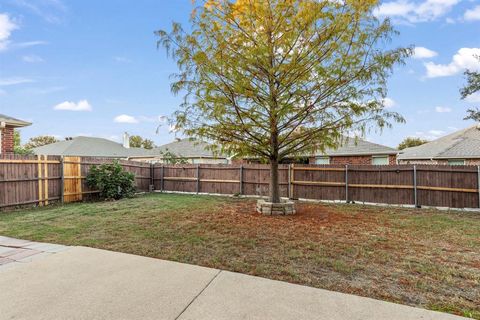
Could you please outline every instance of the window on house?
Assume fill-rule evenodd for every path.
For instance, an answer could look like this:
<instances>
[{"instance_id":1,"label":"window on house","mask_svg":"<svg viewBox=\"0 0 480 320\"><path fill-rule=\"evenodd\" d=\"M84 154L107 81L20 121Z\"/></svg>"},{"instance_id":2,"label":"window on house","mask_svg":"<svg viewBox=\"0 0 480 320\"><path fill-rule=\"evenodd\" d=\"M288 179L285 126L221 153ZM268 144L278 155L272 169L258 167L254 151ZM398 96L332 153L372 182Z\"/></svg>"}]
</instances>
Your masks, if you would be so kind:
<instances>
[{"instance_id":1,"label":"window on house","mask_svg":"<svg viewBox=\"0 0 480 320\"><path fill-rule=\"evenodd\" d=\"M389 161L388 156L373 156L372 159L372 164L375 165L388 165L389 163Z\"/></svg>"},{"instance_id":2,"label":"window on house","mask_svg":"<svg viewBox=\"0 0 480 320\"><path fill-rule=\"evenodd\" d=\"M460 165L465 165L465 160L463 159L449 159L448 161L448 165L453 165L451 166Z\"/></svg>"},{"instance_id":3,"label":"window on house","mask_svg":"<svg viewBox=\"0 0 480 320\"><path fill-rule=\"evenodd\" d=\"M315 164L327 165L330 164L330 158L328 157L316 157L315 162Z\"/></svg>"}]
</instances>

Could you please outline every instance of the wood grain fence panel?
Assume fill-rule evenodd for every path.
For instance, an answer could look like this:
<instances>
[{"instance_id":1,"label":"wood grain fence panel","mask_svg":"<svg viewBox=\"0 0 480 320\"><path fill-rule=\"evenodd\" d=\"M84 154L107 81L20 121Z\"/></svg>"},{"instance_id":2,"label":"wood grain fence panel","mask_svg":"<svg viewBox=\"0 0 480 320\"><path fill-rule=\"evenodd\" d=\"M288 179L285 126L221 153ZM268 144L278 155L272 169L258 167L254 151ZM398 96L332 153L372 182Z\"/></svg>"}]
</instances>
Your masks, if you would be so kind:
<instances>
[{"instance_id":1,"label":"wood grain fence panel","mask_svg":"<svg viewBox=\"0 0 480 320\"><path fill-rule=\"evenodd\" d=\"M418 193L418 199L419 205L459 208L473 208L478 207L478 173L476 167L466 166L417 166L417 179L419 188ZM459 191L437 190L429 190L426 188L453 188Z\"/></svg>"},{"instance_id":2,"label":"wood grain fence panel","mask_svg":"<svg viewBox=\"0 0 480 320\"><path fill-rule=\"evenodd\" d=\"M39 162L39 158L35 156L1 155L0 158L0 208L15 206L32 205L36 205L43 204L40 199L47 199L51 203L59 200L59 190L56 188L61 178L57 173L60 165L59 161L59 157L50 157L46 158L42 157L42 161ZM39 180L39 168L43 174L48 173L48 179L43 178ZM44 193L48 190L48 194ZM42 190L42 194L38 193Z\"/></svg>"},{"instance_id":3,"label":"wood grain fence panel","mask_svg":"<svg viewBox=\"0 0 480 320\"><path fill-rule=\"evenodd\" d=\"M348 198L350 201L394 204L405 204L414 205L414 199L413 166L408 166L400 165L398 166L349 166L348 180L349 184L349 193Z\"/></svg>"},{"instance_id":4,"label":"wood grain fence panel","mask_svg":"<svg viewBox=\"0 0 480 320\"><path fill-rule=\"evenodd\" d=\"M169 165L164 167L164 176L163 178L164 190L168 191L191 192L196 192L197 183L196 178L197 180L196 174L197 170L195 165Z\"/></svg>"},{"instance_id":5,"label":"wood grain fence panel","mask_svg":"<svg viewBox=\"0 0 480 320\"><path fill-rule=\"evenodd\" d=\"M199 187L199 192L209 193L228 194L236 194L240 192L240 166L214 165L199 165L200 180Z\"/></svg>"},{"instance_id":6,"label":"wood grain fence panel","mask_svg":"<svg viewBox=\"0 0 480 320\"><path fill-rule=\"evenodd\" d=\"M293 168L293 198L299 198L323 200L345 200L345 166L333 165L329 166L323 165L295 165Z\"/></svg>"}]
</instances>

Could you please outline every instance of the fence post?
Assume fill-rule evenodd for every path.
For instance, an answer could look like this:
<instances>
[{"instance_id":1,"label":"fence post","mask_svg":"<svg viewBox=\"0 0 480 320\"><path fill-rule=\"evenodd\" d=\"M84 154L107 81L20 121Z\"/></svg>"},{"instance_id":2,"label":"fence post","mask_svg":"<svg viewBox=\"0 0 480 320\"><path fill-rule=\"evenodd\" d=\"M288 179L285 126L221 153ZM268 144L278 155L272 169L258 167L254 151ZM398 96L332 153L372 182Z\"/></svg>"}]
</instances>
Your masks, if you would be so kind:
<instances>
[{"instance_id":1,"label":"fence post","mask_svg":"<svg viewBox=\"0 0 480 320\"><path fill-rule=\"evenodd\" d=\"M49 203L49 179L48 160L48 156L46 155L44 155L44 161L45 159L44 166L44 196L45 200L44 205L48 205Z\"/></svg>"},{"instance_id":2,"label":"fence post","mask_svg":"<svg viewBox=\"0 0 480 320\"><path fill-rule=\"evenodd\" d=\"M345 188L346 196L345 194L346 203L349 203L348 192L348 164L346 164L345 167Z\"/></svg>"},{"instance_id":3,"label":"fence post","mask_svg":"<svg viewBox=\"0 0 480 320\"><path fill-rule=\"evenodd\" d=\"M480 166L477 166L477 178L478 190L478 194L479 198L478 203L479 209L480 207Z\"/></svg>"},{"instance_id":4,"label":"fence post","mask_svg":"<svg viewBox=\"0 0 480 320\"><path fill-rule=\"evenodd\" d=\"M43 206L43 190L42 185L43 181L42 176L42 155L37 155L38 167L38 199L38 204L39 206Z\"/></svg>"},{"instance_id":5,"label":"fence post","mask_svg":"<svg viewBox=\"0 0 480 320\"><path fill-rule=\"evenodd\" d=\"M153 192L155 188L154 181L154 163L151 162L150 165L150 183L149 192Z\"/></svg>"},{"instance_id":6,"label":"fence post","mask_svg":"<svg viewBox=\"0 0 480 320\"><path fill-rule=\"evenodd\" d=\"M196 172L197 181L196 186L196 192L198 195L200 188L200 165L198 164L197 163Z\"/></svg>"},{"instance_id":7,"label":"fence post","mask_svg":"<svg viewBox=\"0 0 480 320\"><path fill-rule=\"evenodd\" d=\"M289 164L288 167L287 182L287 186L288 198L291 199L291 164Z\"/></svg>"},{"instance_id":8,"label":"fence post","mask_svg":"<svg viewBox=\"0 0 480 320\"><path fill-rule=\"evenodd\" d=\"M415 208L416 208L420 207L418 205L417 186L417 174L416 165L414 165L413 168L413 176L414 194L414 202Z\"/></svg>"},{"instance_id":9,"label":"fence post","mask_svg":"<svg viewBox=\"0 0 480 320\"><path fill-rule=\"evenodd\" d=\"M65 186L64 169L64 158L65 157L61 156L60 161L60 172L61 180L60 189L61 187L60 193L61 203L63 206L64 202L64 192Z\"/></svg>"},{"instance_id":10,"label":"fence post","mask_svg":"<svg viewBox=\"0 0 480 320\"><path fill-rule=\"evenodd\" d=\"M162 193L164 190L164 166L162 163L161 170L160 185L160 189Z\"/></svg>"},{"instance_id":11,"label":"fence post","mask_svg":"<svg viewBox=\"0 0 480 320\"><path fill-rule=\"evenodd\" d=\"M239 170L240 168L239 175L239 179L240 183L239 192L240 195L243 195L243 164L241 164Z\"/></svg>"},{"instance_id":12,"label":"fence post","mask_svg":"<svg viewBox=\"0 0 480 320\"><path fill-rule=\"evenodd\" d=\"M295 164L292 163L289 168L290 170L288 177L289 179L288 184L290 187L290 199L294 199L295 195L294 182L295 184Z\"/></svg>"}]
</instances>

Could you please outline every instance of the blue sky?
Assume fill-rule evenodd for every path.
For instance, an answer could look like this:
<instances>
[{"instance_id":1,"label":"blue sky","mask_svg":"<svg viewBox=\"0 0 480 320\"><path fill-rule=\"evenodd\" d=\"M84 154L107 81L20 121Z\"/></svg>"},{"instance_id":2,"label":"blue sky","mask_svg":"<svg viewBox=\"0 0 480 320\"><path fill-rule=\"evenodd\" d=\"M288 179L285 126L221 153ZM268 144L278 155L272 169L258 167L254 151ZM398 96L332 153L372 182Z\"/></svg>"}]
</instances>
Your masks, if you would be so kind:
<instances>
[{"instance_id":1,"label":"blue sky","mask_svg":"<svg viewBox=\"0 0 480 320\"><path fill-rule=\"evenodd\" d=\"M176 71L176 64L166 57L164 50L157 50L153 30L168 29L173 20L187 25L191 7L191 0L160 1L156 0L0 0L0 113L32 121L33 126L22 129L22 140L44 133L60 137L86 135L105 137L118 141L124 131L150 138L157 144L169 143L174 137L165 123L156 134L160 116L171 116L181 100L170 93L169 75ZM466 101L460 100L459 90L464 84L463 71L467 68L480 71L480 63L471 56L480 53L480 0L399 0L382 2L375 13L381 17L390 16L401 34L393 40L393 45L416 45L416 55L408 60L405 66L399 66L390 80L387 106L405 116L407 124L394 124L393 129L387 129L381 134L372 132L367 135L368 140L395 147L405 136L417 136L432 139L472 124L463 120L467 108L480 104L480 95L471 97Z\"/></svg>"}]
</instances>

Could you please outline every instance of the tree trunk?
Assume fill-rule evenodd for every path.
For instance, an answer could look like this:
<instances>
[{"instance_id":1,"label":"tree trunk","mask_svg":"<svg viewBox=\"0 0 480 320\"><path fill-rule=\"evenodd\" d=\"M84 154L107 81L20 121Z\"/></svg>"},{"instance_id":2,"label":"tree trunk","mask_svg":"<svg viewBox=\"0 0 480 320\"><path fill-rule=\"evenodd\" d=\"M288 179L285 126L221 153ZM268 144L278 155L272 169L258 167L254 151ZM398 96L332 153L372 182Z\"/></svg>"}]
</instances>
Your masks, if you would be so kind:
<instances>
[{"instance_id":1,"label":"tree trunk","mask_svg":"<svg viewBox=\"0 0 480 320\"><path fill-rule=\"evenodd\" d=\"M273 203L280 203L280 192L279 183L278 164L278 160L276 159L271 159L270 162L270 182L269 189L270 197L269 201Z\"/></svg>"}]
</instances>

